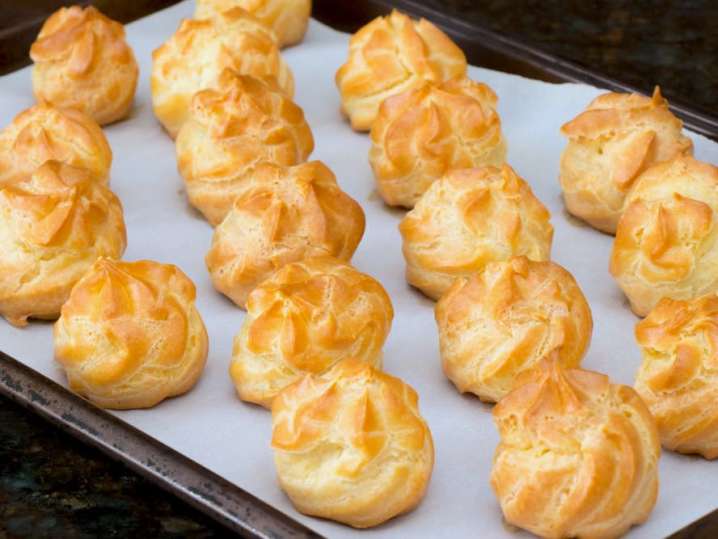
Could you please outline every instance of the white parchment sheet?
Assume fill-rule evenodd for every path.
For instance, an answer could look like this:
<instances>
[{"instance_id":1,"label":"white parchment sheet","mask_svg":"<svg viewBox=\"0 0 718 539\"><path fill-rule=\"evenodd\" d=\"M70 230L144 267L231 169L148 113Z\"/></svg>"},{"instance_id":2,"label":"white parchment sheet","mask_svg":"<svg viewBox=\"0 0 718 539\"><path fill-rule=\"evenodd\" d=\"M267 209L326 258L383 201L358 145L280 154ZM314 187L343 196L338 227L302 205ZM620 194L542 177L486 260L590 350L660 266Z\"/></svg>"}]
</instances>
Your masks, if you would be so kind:
<instances>
[{"instance_id":1,"label":"white parchment sheet","mask_svg":"<svg viewBox=\"0 0 718 539\"><path fill-rule=\"evenodd\" d=\"M417 510L372 530L358 531L333 523L302 516L294 510L277 485L270 446L270 414L261 408L243 403L236 398L228 373L232 342L245 314L213 289L203 261L213 230L188 206L176 166L174 146L152 115L149 81L152 51L173 33L182 17L191 17L193 3L187 1L127 26L128 38L142 70L132 117L106 129L114 155L110 185L123 202L128 232L127 260L146 258L177 264L196 282L199 306L210 335L210 352L206 371L194 391L149 410L120 412L116 415L328 537L358 538L525 537L529 534L507 530L488 482L492 455L498 439L491 417L491 408L472 397L459 395L441 372L432 302L406 285L398 223L404 212L388 209L374 192L374 182L368 161L369 137L354 133L340 115L334 73L346 58L348 36L312 21L304 43L283 52L296 77L296 101L302 106L315 137L316 149L311 158L324 161L336 174L340 185L365 208L367 220L366 233L353 260L357 268L378 278L390 294L397 314L384 353L385 369L412 385L420 394L420 409L432 429L436 448L436 464L427 495ZM608 373L613 380L631 385L640 360L632 332L636 320L607 271L611 238L567 218L561 199L558 178L559 157L565 142L559 134L560 125L578 113L600 90L579 84L554 85L478 68L470 68L471 78L488 83L499 95L499 109L509 149L509 161L551 211L554 228L553 258L572 272L588 297L594 316L594 335L583 367ZM718 507L718 463L664 452L660 464L661 486L658 503L648 522L630 532L631 537L653 538L666 535ZM0 349L56 381L66 382L53 360L50 323L32 323L26 329L16 329L0 319ZM16 113L33 104L29 67L0 79L0 126L9 123ZM718 144L692 134L697 158L718 164Z\"/></svg>"}]
</instances>

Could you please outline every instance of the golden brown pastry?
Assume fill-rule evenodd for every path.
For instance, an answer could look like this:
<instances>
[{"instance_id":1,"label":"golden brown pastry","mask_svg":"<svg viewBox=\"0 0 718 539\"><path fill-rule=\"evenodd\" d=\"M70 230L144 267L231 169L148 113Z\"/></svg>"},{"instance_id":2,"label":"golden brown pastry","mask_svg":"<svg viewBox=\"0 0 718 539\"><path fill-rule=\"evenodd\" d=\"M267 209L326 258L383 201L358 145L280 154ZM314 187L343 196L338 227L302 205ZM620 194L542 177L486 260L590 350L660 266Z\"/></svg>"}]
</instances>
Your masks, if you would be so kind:
<instances>
[{"instance_id":1,"label":"golden brown pastry","mask_svg":"<svg viewBox=\"0 0 718 539\"><path fill-rule=\"evenodd\" d=\"M274 87L250 76L239 75L231 70L224 70L218 81L218 88L199 91L193 98L189 117L181 129L176 140L178 167L185 180L189 199L192 205L202 212L212 226L220 223L231 207L235 195L260 162L288 166L305 162L314 147L312 134L301 109Z\"/></svg>"},{"instance_id":2,"label":"golden brown pastry","mask_svg":"<svg viewBox=\"0 0 718 539\"><path fill-rule=\"evenodd\" d=\"M515 255L524 255L533 260L541 261L549 259L553 232L549 212L533 194L528 184L505 164L502 168L488 167L477 169L452 170L431 185L412 211L408 212L399 226L403 241L403 251L407 264L406 275L407 281L433 299L438 299L451 285L457 277L466 276L481 270L490 262L505 260Z\"/></svg>"},{"instance_id":3,"label":"golden brown pastry","mask_svg":"<svg viewBox=\"0 0 718 539\"><path fill-rule=\"evenodd\" d=\"M643 170L656 163L670 159L681 154L692 155L692 141L682 133L682 122L670 112L667 103L657 86L651 98L637 94L606 93L593 100L583 112L562 127L561 131L570 140L561 157L560 178L565 203L569 212L601 231L613 234L625 206L626 196Z\"/></svg>"},{"instance_id":4,"label":"golden brown pastry","mask_svg":"<svg viewBox=\"0 0 718 539\"><path fill-rule=\"evenodd\" d=\"M116 409L146 408L154 406L166 398L183 394L193 387L203 371L208 351L208 339L203 321L195 306L195 285L177 266L150 261L128 262L99 258L74 288L68 301L63 305L61 315L54 327L55 357L65 370L70 388L101 407Z\"/></svg>"},{"instance_id":5,"label":"golden brown pastry","mask_svg":"<svg viewBox=\"0 0 718 539\"><path fill-rule=\"evenodd\" d=\"M86 113L102 125L119 120L127 116L131 108L136 89L139 71L133 52L126 41L124 27L119 23L108 18L93 7L72 6L58 10L46 20L30 50L30 56L35 65L32 72L33 90L38 102L64 108L76 108Z\"/></svg>"},{"instance_id":6,"label":"golden brown pastry","mask_svg":"<svg viewBox=\"0 0 718 539\"><path fill-rule=\"evenodd\" d=\"M312 6L311 0L197 0L195 14L196 19L210 18L217 13L231 9L235 7L239 7L249 12L261 22L274 31L280 48L298 43L303 39L307 28Z\"/></svg>"},{"instance_id":7,"label":"golden brown pastry","mask_svg":"<svg viewBox=\"0 0 718 539\"><path fill-rule=\"evenodd\" d=\"M643 523L654 507L658 491L658 465L660 446L654 420L640 397L629 387L611 383L606 375L579 369L563 369L557 361L543 360L540 368L521 386L511 392L496 405L493 414L501 439L495 453L490 480L507 522L545 538L618 538L633 525Z\"/></svg>"},{"instance_id":8,"label":"golden brown pastry","mask_svg":"<svg viewBox=\"0 0 718 539\"><path fill-rule=\"evenodd\" d=\"M126 236L121 203L117 197L88 171L48 160L31 175L0 188L0 308L0 314L14 325L23 326L29 317L47 319L56 318L74 285L99 256L121 257L126 245Z\"/></svg>"},{"instance_id":9,"label":"golden brown pastry","mask_svg":"<svg viewBox=\"0 0 718 539\"><path fill-rule=\"evenodd\" d=\"M336 72L336 81L341 97L343 113L348 116L354 129L360 131L369 131L378 113L380 105L385 99L416 87L426 80L440 82L455 77L465 76L467 71L467 60L460 48L447 36L429 21L422 19L415 21L394 9L390 15L376 18L356 32L350 39L348 61Z\"/></svg>"},{"instance_id":10,"label":"golden brown pastry","mask_svg":"<svg viewBox=\"0 0 718 539\"><path fill-rule=\"evenodd\" d=\"M712 294L687 301L664 299L636 326L636 338L641 349L643 360L636 379L635 388L648 406L656 421L663 446L669 449L683 453L698 453L709 459L718 458L718 364L718 296Z\"/></svg>"},{"instance_id":11,"label":"golden brown pastry","mask_svg":"<svg viewBox=\"0 0 718 539\"><path fill-rule=\"evenodd\" d=\"M273 165L260 165L236 197L232 208L220 225L215 229L211 247L206 257L206 263L215 288L243 308L251 291L272 273L286 264L309 257L327 255L346 261L350 260L363 235L365 223L364 213L359 204L340 189L332 172L321 162L315 161L291 167L280 167Z\"/></svg>"},{"instance_id":12,"label":"golden brown pastry","mask_svg":"<svg viewBox=\"0 0 718 539\"><path fill-rule=\"evenodd\" d=\"M434 451L431 433L426 423L419 414L417 393L400 379L388 375L357 359L346 359L324 374L306 376L280 393L273 402L272 411L274 458L280 485L300 512L334 520L359 528L375 526L418 505L427 487L433 469Z\"/></svg>"},{"instance_id":13,"label":"golden brown pastry","mask_svg":"<svg viewBox=\"0 0 718 539\"><path fill-rule=\"evenodd\" d=\"M578 367L589 345L592 331L592 316L588 303L572 275L559 265L549 261L539 263L520 256L505 261L488 263L483 270L467 277L458 278L436 305L435 314L438 325L441 355L444 372L461 393L469 392L488 402L498 402L512 389L515 379L522 373L535 367L541 359L555 353L563 366L569 368Z\"/></svg>"},{"instance_id":14,"label":"golden brown pastry","mask_svg":"<svg viewBox=\"0 0 718 539\"><path fill-rule=\"evenodd\" d=\"M349 265L331 257L316 257L286 265L262 282L248 297L247 314L240 331L235 338L230 374L241 399L270 407L273 399L280 391L307 373L322 374L344 358L353 357L380 369L382 360L381 350L391 327L393 310L390 298L379 282Z\"/></svg>"},{"instance_id":15,"label":"golden brown pastry","mask_svg":"<svg viewBox=\"0 0 718 539\"><path fill-rule=\"evenodd\" d=\"M59 161L69 165L87 169L101 181L107 183L112 160L112 152L103 131L91 117L77 110L56 108L48 105L36 105L18 114L9 125L0 132L0 185L30 174L37 168L48 160Z\"/></svg>"},{"instance_id":16,"label":"golden brown pastry","mask_svg":"<svg viewBox=\"0 0 718 539\"><path fill-rule=\"evenodd\" d=\"M294 85L292 73L280 54L272 31L242 9L236 8L216 14L212 19L194 20L183 20L175 34L152 54L153 61L151 83L154 114L174 139L188 116L192 97L197 91L217 87L219 78L226 68L277 85L290 99L293 95Z\"/></svg>"},{"instance_id":17,"label":"golden brown pastry","mask_svg":"<svg viewBox=\"0 0 718 539\"><path fill-rule=\"evenodd\" d=\"M689 299L713 292L718 291L718 225L717 221L718 201L718 168L685 156L653 166L642 174L628 197L625 211L619 223L611 256L610 271L629 300L633 311L643 317L664 297L675 299Z\"/></svg>"},{"instance_id":18,"label":"golden brown pastry","mask_svg":"<svg viewBox=\"0 0 718 539\"><path fill-rule=\"evenodd\" d=\"M501 166L506 159L506 144L501 131L501 122L495 110L497 97L487 85L463 77L440 83L424 82L414 88L384 100L372 126L369 158L380 194L388 205L412 208L431 184L451 169L462 168L479 168L486 165Z\"/></svg>"}]
</instances>

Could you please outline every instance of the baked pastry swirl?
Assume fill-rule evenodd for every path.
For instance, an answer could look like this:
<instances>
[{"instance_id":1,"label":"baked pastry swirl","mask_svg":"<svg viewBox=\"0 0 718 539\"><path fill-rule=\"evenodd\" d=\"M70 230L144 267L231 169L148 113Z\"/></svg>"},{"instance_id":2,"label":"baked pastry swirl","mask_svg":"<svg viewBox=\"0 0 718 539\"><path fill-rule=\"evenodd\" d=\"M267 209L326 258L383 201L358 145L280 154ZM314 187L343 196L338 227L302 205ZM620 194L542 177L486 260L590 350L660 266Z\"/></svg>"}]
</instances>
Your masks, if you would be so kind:
<instances>
[{"instance_id":1,"label":"baked pastry swirl","mask_svg":"<svg viewBox=\"0 0 718 539\"><path fill-rule=\"evenodd\" d=\"M596 98L588 105L587 109L562 127L561 131L568 139L568 144L561 157L560 180L566 206L569 212L601 231L613 234L624 209L627 195L639 175L650 166L683 154L692 155L692 141L682 133L682 122L670 112L667 103L657 86L651 98L637 94L606 93Z\"/></svg>"},{"instance_id":2,"label":"baked pastry swirl","mask_svg":"<svg viewBox=\"0 0 718 539\"><path fill-rule=\"evenodd\" d=\"M636 338L641 350L643 360L636 379L635 388L648 406L656 421L663 446L669 449L683 453L697 453L709 459L718 458L718 410L715 405L718 399L718 296L711 294L698 298L684 301L664 299L636 326Z\"/></svg>"},{"instance_id":3,"label":"baked pastry swirl","mask_svg":"<svg viewBox=\"0 0 718 539\"><path fill-rule=\"evenodd\" d=\"M26 325L28 317L51 319L57 317L72 288L99 256L121 257L126 245L126 236L121 203L117 197L88 171L49 160L32 174L0 189L0 244L2 251L0 258L0 314L13 324L19 326Z\"/></svg>"},{"instance_id":4,"label":"baked pastry swirl","mask_svg":"<svg viewBox=\"0 0 718 539\"><path fill-rule=\"evenodd\" d=\"M261 22L273 30L276 36L279 46L283 47L296 44L302 41L307 29L312 6L311 0L196 0L195 18L199 19L212 17L215 13L225 11L234 7L239 7L249 12Z\"/></svg>"},{"instance_id":5,"label":"baked pastry swirl","mask_svg":"<svg viewBox=\"0 0 718 539\"><path fill-rule=\"evenodd\" d=\"M415 21L394 9L390 15L376 18L356 32L350 39L348 61L336 72L336 82L341 96L342 110L349 118L353 129L364 132L370 129L378 113L381 103L387 98L411 89L426 80L440 82L455 77L465 76L467 71L467 60L460 48L447 36L429 21L422 19Z\"/></svg>"},{"instance_id":6,"label":"baked pastry swirl","mask_svg":"<svg viewBox=\"0 0 718 539\"><path fill-rule=\"evenodd\" d=\"M511 390L517 377L536 366L541 359L554 353L563 366L569 368L578 367L589 345L592 331L592 316L588 303L572 275L559 265L549 261L539 263L520 256L505 261L489 263L483 270L467 277L458 278L436 305L435 312L439 333L441 355L444 371L460 392L469 392L488 402L498 402Z\"/></svg>"},{"instance_id":7,"label":"baked pastry swirl","mask_svg":"<svg viewBox=\"0 0 718 539\"><path fill-rule=\"evenodd\" d=\"M129 114L135 94L139 71L133 52L126 41L124 27L119 23L108 18L93 7L73 6L59 9L45 21L36 40L31 46L30 56L35 64L32 72L33 90L38 102L64 108L76 108L86 113L102 125L120 120Z\"/></svg>"},{"instance_id":8,"label":"baked pastry swirl","mask_svg":"<svg viewBox=\"0 0 718 539\"><path fill-rule=\"evenodd\" d=\"M541 261L549 259L553 232L549 212L533 194L528 184L505 164L502 168L489 167L449 171L444 177L434 182L411 211L406 214L399 227L403 240L403 253L407 264L406 273L407 281L432 299L438 299L451 285L457 277L469 275L484 268L489 262L505 260L515 255L524 255L533 260Z\"/></svg>"},{"instance_id":9,"label":"baked pastry swirl","mask_svg":"<svg viewBox=\"0 0 718 539\"><path fill-rule=\"evenodd\" d=\"M578 369L564 370L557 361L543 360L541 368L499 402L492 413L502 439L495 452L490 481L507 522L545 538L593 537L600 538L619 537L633 525L645 522L654 507L658 491L658 465L660 446L654 420L640 397L629 387L611 383L606 375Z\"/></svg>"},{"instance_id":10,"label":"baked pastry swirl","mask_svg":"<svg viewBox=\"0 0 718 539\"><path fill-rule=\"evenodd\" d=\"M718 168L685 155L652 167L642 174L628 197L626 209L619 223L611 256L610 271L629 300L633 311L640 316L644 316L664 297L675 299L688 299L718 291L718 231L717 215L718 209Z\"/></svg>"},{"instance_id":11,"label":"baked pastry swirl","mask_svg":"<svg viewBox=\"0 0 718 539\"><path fill-rule=\"evenodd\" d=\"M152 407L166 398L182 394L192 388L203 371L208 351L208 339L203 321L195 306L195 285L177 266L150 261L129 262L100 258L75 286L54 328L55 357L65 371L71 389L103 408L123 409Z\"/></svg>"},{"instance_id":12,"label":"baked pastry swirl","mask_svg":"<svg viewBox=\"0 0 718 539\"><path fill-rule=\"evenodd\" d=\"M273 399L280 391L307 373L321 374L343 359L353 357L380 369L382 357L381 351L391 326L393 310L390 298L379 282L349 265L331 257L316 257L286 265L265 280L249 295L246 317L240 331L235 338L230 374L241 399L270 407Z\"/></svg>"},{"instance_id":13,"label":"baked pastry swirl","mask_svg":"<svg viewBox=\"0 0 718 539\"><path fill-rule=\"evenodd\" d=\"M370 131L372 144L369 155L379 193L388 205L411 208L434 181L443 176L448 170L458 168L479 168L486 165L501 166L506 159L506 143L501 130L501 121L495 109L497 100L495 93L486 85L461 77L441 83L424 82L414 88L386 99L382 104Z\"/></svg>"},{"instance_id":14,"label":"baked pastry swirl","mask_svg":"<svg viewBox=\"0 0 718 539\"><path fill-rule=\"evenodd\" d=\"M189 118L180 130L176 143L178 167L185 180L189 199L192 205L202 212L212 225L218 225L230 209L235 195L241 185L260 163L271 163L285 167L305 162L314 148L313 137L302 110L276 88L250 76L239 75L231 70L224 70L218 81L217 88L200 91L193 96Z\"/></svg>"},{"instance_id":15,"label":"baked pastry swirl","mask_svg":"<svg viewBox=\"0 0 718 539\"><path fill-rule=\"evenodd\" d=\"M315 161L291 167L280 167L273 165L260 165L236 197L232 208L220 225L215 230L211 247L206 257L206 263L215 288L227 296L239 306L244 308L250 292L272 273L286 264L309 257L327 255L346 261L350 260L363 235L365 223L364 213L359 204L340 189L332 172L321 162Z\"/></svg>"},{"instance_id":16,"label":"baked pastry swirl","mask_svg":"<svg viewBox=\"0 0 718 539\"><path fill-rule=\"evenodd\" d=\"M291 99L294 91L293 75L280 54L273 32L245 11L238 7L218 13L210 19L194 20L183 20L174 35L165 43L153 52L151 87L154 113L169 134L174 139L188 116L192 97L197 91L217 87L219 77L226 68L245 75L249 75L275 85Z\"/></svg>"},{"instance_id":17,"label":"baked pastry swirl","mask_svg":"<svg viewBox=\"0 0 718 539\"><path fill-rule=\"evenodd\" d=\"M18 114L9 125L0 132L0 185L28 175L45 162L51 160L86 169L103 182L108 182L112 158L112 152L103 131L92 118L79 110L57 108L47 105L35 105Z\"/></svg>"},{"instance_id":18,"label":"baked pastry swirl","mask_svg":"<svg viewBox=\"0 0 718 539\"><path fill-rule=\"evenodd\" d=\"M432 472L434 457L432 437L427 424L419 414L417 393L400 379L388 375L359 360L347 358L322 375L308 375L279 394L272 405L272 444L279 483L297 509L306 514L334 520L359 528L375 526L397 515L412 510L422 499Z\"/></svg>"}]
</instances>

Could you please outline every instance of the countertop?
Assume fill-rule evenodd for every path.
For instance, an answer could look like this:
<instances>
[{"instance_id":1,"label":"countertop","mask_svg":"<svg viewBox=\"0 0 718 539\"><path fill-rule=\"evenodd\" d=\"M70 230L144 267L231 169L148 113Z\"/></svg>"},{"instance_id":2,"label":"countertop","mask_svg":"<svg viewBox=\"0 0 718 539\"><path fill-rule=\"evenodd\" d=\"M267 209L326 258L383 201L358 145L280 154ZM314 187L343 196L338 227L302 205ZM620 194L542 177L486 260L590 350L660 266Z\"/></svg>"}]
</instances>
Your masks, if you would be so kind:
<instances>
[{"instance_id":1,"label":"countertop","mask_svg":"<svg viewBox=\"0 0 718 539\"><path fill-rule=\"evenodd\" d=\"M494 0L414 0L521 40L554 54L646 90L659 83L666 97L676 99L715 116L718 104L718 3L707 0L692 0L677 2L649 1L545 1L505 2ZM7 399L0 396L0 538L41 537L114 537L205 538L230 536L223 528L92 448L82 444ZM19 67L26 61L26 50L46 12L63 3L51 0L0 0L0 73ZM174 2L170 0L105 1L95 2L110 15L125 21ZM683 538L718 537L718 516L712 516L675 536ZM16 38L15 30L25 28L25 38Z\"/></svg>"}]
</instances>

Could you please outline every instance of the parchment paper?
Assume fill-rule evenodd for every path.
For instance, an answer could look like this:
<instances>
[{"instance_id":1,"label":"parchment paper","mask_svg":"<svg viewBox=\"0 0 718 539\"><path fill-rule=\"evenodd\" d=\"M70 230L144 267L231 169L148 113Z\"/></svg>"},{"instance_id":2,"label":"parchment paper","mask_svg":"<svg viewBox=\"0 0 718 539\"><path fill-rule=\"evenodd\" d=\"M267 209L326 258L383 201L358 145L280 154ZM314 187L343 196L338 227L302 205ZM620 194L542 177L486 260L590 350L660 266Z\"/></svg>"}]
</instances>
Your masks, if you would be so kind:
<instances>
[{"instance_id":1,"label":"parchment paper","mask_svg":"<svg viewBox=\"0 0 718 539\"><path fill-rule=\"evenodd\" d=\"M327 536L352 538L427 537L523 537L529 534L508 531L488 482L492 455L498 440L489 407L475 398L460 396L442 374L432 302L406 285L397 224L404 212L387 209L375 193L368 157L369 137L354 133L340 115L334 73L346 58L348 37L312 20L305 42L284 52L296 78L296 101L303 107L317 143L313 158L322 160L336 173L340 185L363 206L367 217L366 233L352 262L381 281L391 296L397 315L384 354L386 370L410 383L420 394L420 408L434 435L437 461L426 497L415 511L372 530L360 531L298 514L277 486L270 446L270 414L261 408L242 403L235 396L228 374L232 340L245 314L213 289L203 261L213 230L188 206L176 167L174 145L153 117L149 89L150 53L173 33L182 17L192 16L193 4L185 2L127 26L128 39L138 59L142 73L132 118L105 129L114 153L111 186L123 202L128 232L127 260L146 258L177 264L194 280L198 289L198 305L209 330L210 352L207 368L195 389L185 396L167 401L151 410L122 412L116 415ZM509 146L509 161L551 211L555 232L552 257L572 272L588 297L595 320L593 340L583 366L609 374L614 381L631 385L640 360L632 329L636 320L607 270L611 238L570 219L564 211L557 179L560 152L565 144L558 127L579 112L600 90L579 84L554 85L478 68L470 68L472 78L490 84L500 97L499 108ZM718 507L718 463L664 452L660 462L661 488L658 502L648 522L630 532L631 537L655 538L670 533ZM0 324L0 349L64 385L62 371L53 363L51 324L37 322L18 330L2 320ZM16 113L33 104L29 67L0 79L0 125L7 125ZM718 163L718 145L694 134L696 157Z\"/></svg>"}]
</instances>

